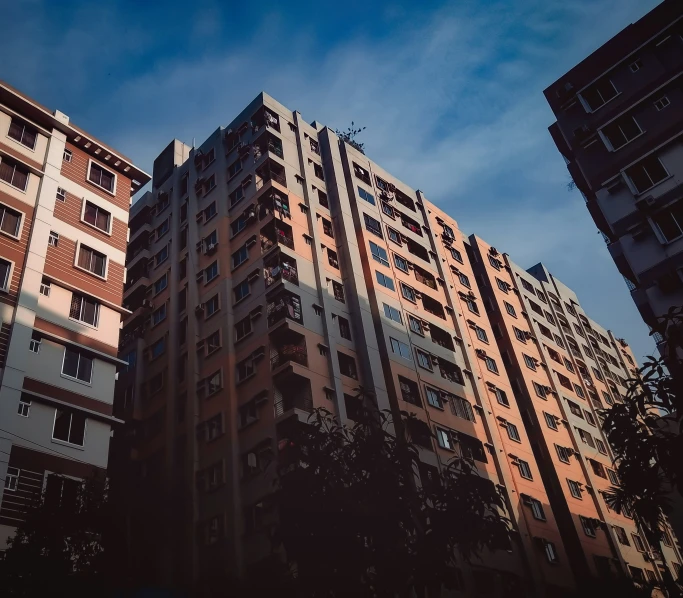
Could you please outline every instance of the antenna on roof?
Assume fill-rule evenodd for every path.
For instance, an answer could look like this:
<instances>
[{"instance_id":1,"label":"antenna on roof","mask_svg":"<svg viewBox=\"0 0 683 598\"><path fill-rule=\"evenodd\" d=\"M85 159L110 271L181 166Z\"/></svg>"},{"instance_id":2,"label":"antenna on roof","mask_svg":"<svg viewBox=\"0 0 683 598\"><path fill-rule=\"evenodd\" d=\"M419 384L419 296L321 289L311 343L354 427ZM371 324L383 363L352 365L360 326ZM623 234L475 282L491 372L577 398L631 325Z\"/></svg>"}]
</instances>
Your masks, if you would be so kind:
<instances>
[{"instance_id":1,"label":"antenna on roof","mask_svg":"<svg viewBox=\"0 0 683 598\"><path fill-rule=\"evenodd\" d=\"M192 144L192 148L195 149L195 137L193 137Z\"/></svg>"}]
</instances>

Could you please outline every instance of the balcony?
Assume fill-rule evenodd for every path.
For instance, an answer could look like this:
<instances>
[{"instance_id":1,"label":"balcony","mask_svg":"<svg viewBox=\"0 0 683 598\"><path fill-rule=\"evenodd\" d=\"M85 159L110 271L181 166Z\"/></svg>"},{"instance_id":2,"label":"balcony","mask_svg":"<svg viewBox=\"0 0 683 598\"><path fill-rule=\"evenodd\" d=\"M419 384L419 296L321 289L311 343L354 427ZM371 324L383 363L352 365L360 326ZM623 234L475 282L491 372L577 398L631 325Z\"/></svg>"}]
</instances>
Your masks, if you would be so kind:
<instances>
[{"instance_id":1,"label":"balcony","mask_svg":"<svg viewBox=\"0 0 683 598\"><path fill-rule=\"evenodd\" d=\"M308 414L313 411L313 403L310 382L307 378L301 377L297 377L296 379L288 380L287 386L281 388L274 385L274 414L276 418L280 418L289 412L294 410L298 410Z\"/></svg>"},{"instance_id":2,"label":"balcony","mask_svg":"<svg viewBox=\"0 0 683 598\"><path fill-rule=\"evenodd\" d=\"M262 134L253 142L254 150L254 161L256 161L264 154L268 152L277 155L280 159L284 159L282 142L278 137L269 131Z\"/></svg>"},{"instance_id":3,"label":"balcony","mask_svg":"<svg viewBox=\"0 0 683 598\"><path fill-rule=\"evenodd\" d=\"M271 159L268 159L262 166L257 169L255 173L256 177L256 190L260 190L267 182L274 181L284 187L287 185L284 167Z\"/></svg>"},{"instance_id":4,"label":"balcony","mask_svg":"<svg viewBox=\"0 0 683 598\"><path fill-rule=\"evenodd\" d=\"M419 224L411 219L402 214L401 215L401 222L403 227L409 230L415 234L419 236L423 236L422 230Z\"/></svg>"},{"instance_id":5,"label":"balcony","mask_svg":"<svg viewBox=\"0 0 683 598\"><path fill-rule=\"evenodd\" d=\"M264 275L266 289L274 284L279 280L282 279L298 286L299 282L298 277L296 260L279 252L270 259L264 262Z\"/></svg>"},{"instance_id":6,"label":"balcony","mask_svg":"<svg viewBox=\"0 0 683 598\"><path fill-rule=\"evenodd\" d=\"M290 363L294 363L308 368L308 358L306 344L304 335L295 331L284 329L279 329L278 333L273 335L271 349L271 370L275 371L279 368Z\"/></svg>"},{"instance_id":7,"label":"balcony","mask_svg":"<svg viewBox=\"0 0 683 598\"><path fill-rule=\"evenodd\" d=\"M280 220L291 219L291 212L288 197L283 195L275 190L271 190L270 194L265 194L258 200L258 210L259 220L263 220L270 214L275 214Z\"/></svg>"},{"instance_id":8,"label":"balcony","mask_svg":"<svg viewBox=\"0 0 683 598\"><path fill-rule=\"evenodd\" d=\"M277 244L285 246L294 250L294 244L292 227L281 221L276 218L262 228L260 233L261 241L261 252L265 253Z\"/></svg>"},{"instance_id":9,"label":"balcony","mask_svg":"<svg viewBox=\"0 0 683 598\"><path fill-rule=\"evenodd\" d=\"M279 116L274 112L264 106L262 106L252 117L251 121L254 135L264 127L272 129L280 133L280 127Z\"/></svg>"},{"instance_id":10,"label":"balcony","mask_svg":"<svg viewBox=\"0 0 683 598\"><path fill-rule=\"evenodd\" d=\"M299 324L303 324L303 318L300 299L297 295L284 291L278 294L274 297L269 299L267 306L267 323L269 328L284 319L289 319Z\"/></svg>"},{"instance_id":11,"label":"balcony","mask_svg":"<svg viewBox=\"0 0 683 598\"><path fill-rule=\"evenodd\" d=\"M126 268L129 270L133 270L138 264L141 260L145 260L145 266L150 257L150 252L147 244L138 247L131 251L130 252L130 258L127 254L126 261Z\"/></svg>"},{"instance_id":12,"label":"balcony","mask_svg":"<svg viewBox=\"0 0 683 598\"><path fill-rule=\"evenodd\" d=\"M417 281L427 286L432 289L437 290L437 284L435 279L433 275L415 265L413 267L415 277Z\"/></svg>"}]
</instances>

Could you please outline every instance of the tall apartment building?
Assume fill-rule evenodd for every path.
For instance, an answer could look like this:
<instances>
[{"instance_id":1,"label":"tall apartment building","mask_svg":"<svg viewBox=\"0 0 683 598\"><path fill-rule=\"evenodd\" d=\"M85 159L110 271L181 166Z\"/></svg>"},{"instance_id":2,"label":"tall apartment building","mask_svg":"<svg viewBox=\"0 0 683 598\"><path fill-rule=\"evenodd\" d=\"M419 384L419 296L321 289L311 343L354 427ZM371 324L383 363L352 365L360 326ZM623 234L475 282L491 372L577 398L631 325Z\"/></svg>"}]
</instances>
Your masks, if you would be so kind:
<instances>
[{"instance_id":1,"label":"tall apartment building","mask_svg":"<svg viewBox=\"0 0 683 598\"><path fill-rule=\"evenodd\" d=\"M584 195L588 208L629 288L642 317L650 327L671 307L683 305L683 89L683 4L678 0L666 0L636 23L630 25L547 88L544 93L557 121L550 128L550 132L578 188Z\"/></svg>"},{"instance_id":2,"label":"tall apartment building","mask_svg":"<svg viewBox=\"0 0 683 598\"><path fill-rule=\"evenodd\" d=\"M430 476L458 451L473 457L481 473L502 489L516 534L511 550L496 550L463 571L463 589L512 596L557 596L594 576L624 574L659 576L633 521L607 511L599 493L613 480L608 448L597 427L596 401L617 401L632 358L627 346L584 316L573 293L538 266L528 275L480 240L462 235L455 220L320 124L308 122L263 93L226 127L218 129L197 149L174 140L154 162L153 189L131 208L124 305L131 313L124 321L120 353L127 366L119 372L114 414L128 422L126 433L116 436L115 490L127 507L129 562L145 574L175 587L206 588L257 569L270 552L270 534L276 515L271 499L279 442L316 407L324 407L352 424L359 386L373 394L380 409L414 412L419 421L408 430L421 451L421 476ZM538 289L552 323L535 323L524 314L522 280ZM545 347L540 326L553 327L558 348ZM555 324L576 314L577 339ZM554 297L573 306L568 317L550 302ZM592 345L583 358L581 343Z\"/></svg>"},{"instance_id":3,"label":"tall apartment building","mask_svg":"<svg viewBox=\"0 0 683 598\"><path fill-rule=\"evenodd\" d=\"M65 501L73 497L75 480L106 472L112 426L121 422L113 416L114 383L118 365L118 340L122 314L122 287L124 280L128 214L131 195L151 178L124 157L72 124L68 116L59 111L50 111L0 81L0 481L0 550L4 549L33 494L45 490L48 500Z\"/></svg>"}]
</instances>

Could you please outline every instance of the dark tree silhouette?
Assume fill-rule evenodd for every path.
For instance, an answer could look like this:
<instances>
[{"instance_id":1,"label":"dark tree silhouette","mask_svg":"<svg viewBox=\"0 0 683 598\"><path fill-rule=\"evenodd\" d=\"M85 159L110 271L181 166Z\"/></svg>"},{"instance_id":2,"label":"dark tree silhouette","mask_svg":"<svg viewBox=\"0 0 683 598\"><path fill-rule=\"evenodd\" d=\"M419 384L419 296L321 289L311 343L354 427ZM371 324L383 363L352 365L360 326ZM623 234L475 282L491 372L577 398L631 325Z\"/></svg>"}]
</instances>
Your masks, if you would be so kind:
<instances>
[{"instance_id":1,"label":"dark tree silhouette","mask_svg":"<svg viewBox=\"0 0 683 598\"><path fill-rule=\"evenodd\" d=\"M358 142L355 138L367 127L355 128L355 124L352 120L350 127L346 131L342 131L338 129L335 132L338 137L343 141L350 144L353 147L359 151L364 154L364 143Z\"/></svg>"},{"instance_id":2,"label":"dark tree silhouette","mask_svg":"<svg viewBox=\"0 0 683 598\"><path fill-rule=\"evenodd\" d=\"M26 519L18 526L15 536L9 540L9 546L0 565L0 586L2 597L33 597L54 595L55 591L64 596L104 596L108 566L107 556L104 550L103 537L111 520L108 499L108 491L105 482L93 478L80 483L68 478L52 479L45 494L36 496L26 515Z\"/></svg>"},{"instance_id":3,"label":"dark tree silhouette","mask_svg":"<svg viewBox=\"0 0 683 598\"><path fill-rule=\"evenodd\" d=\"M671 511L671 492L683 493L683 438L681 431L683 412L683 376L681 357L683 353L683 307L672 308L660 321L653 333L660 333L666 341L666 351L664 356L657 358L650 356L634 377L628 380L628 394L605 412L603 428L615 455L615 466L621 485L612 488L606 497L611 507L619 513L626 508L632 511L637 522L642 528L651 546L664 558L661 545L663 516ZM667 588L672 596L681 595L680 588L668 577Z\"/></svg>"},{"instance_id":4,"label":"dark tree silhouette","mask_svg":"<svg viewBox=\"0 0 683 598\"><path fill-rule=\"evenodd\" d=\"M505 501L493 483L479 475L473 461L462 456L452 459L438 475L421 475L421 485L418 476L420 465L417 447L400 433L394 434L391 418L384 412L360 410L354 427L343 426L327 411L318 408L311 416L308 424L297 425L280 444L279 477L276 496L280 517L274 537L274 548L285 550L289 570L290 588L297 597L353 598L408 596L413 590L418 597L436 595L441 586L453 587L457 580L456 559L468 560L488 548L509 547L509 521L504 517ZM403 418L414 418L403 412Z\"/></svg>"}]
</instances>

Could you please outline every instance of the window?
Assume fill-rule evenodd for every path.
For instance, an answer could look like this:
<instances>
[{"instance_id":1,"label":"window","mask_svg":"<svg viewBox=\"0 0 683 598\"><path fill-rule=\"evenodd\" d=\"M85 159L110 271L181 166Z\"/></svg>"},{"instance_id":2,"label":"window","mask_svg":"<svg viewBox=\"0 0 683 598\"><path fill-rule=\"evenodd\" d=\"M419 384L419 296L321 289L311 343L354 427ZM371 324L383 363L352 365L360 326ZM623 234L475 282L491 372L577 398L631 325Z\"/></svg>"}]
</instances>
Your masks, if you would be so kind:
<instances>
[{"instance_id":1,"label":"window","mask_svg":"<svg viewBox=\"0 0 683 598\"><path fill-rule=\"evenodd\" d=\"M107 257L103 254L96 251L82 244L81 243L79 250L77 265L82 268L96 275L104 278L106 273L106 267Z\"/></svg>"},{"instance_id":2,"label":"window","mask_svg":"<svg viewBox=\"0 0 683 598\"><path fill-rule=\"evenodd\" d=\"M505 392L501 389L496 387L493 391L496 397L498 403L506 407L510 407L509 401Z\"/></svg>"},{"instance_id":3,"label":"window","mask_svg":"<svg viewBox=\"0 0 683 598\"><path fill-rule=\"evenodd\" d=\"M528 503L531 509L532 515L535 519L542 521L546 521L546 516L545 516L543 507L540 501L536 500L537 499L530 498Z\"/></svg>"},{"instance_id":4,"label":"window","mask_svg":"<svg viewBox=\"0 0 683 598\"><path fill-rule=\"evenodd\" d=\"M333 292L334 298L342 303L345 303L344 287L339 283L335 281L332 281ZM392 285L390 288L393 290L393 280L386 278ZM378 282L380 273L376 273L378 274Z\"/></svg>"},{"instance_id":5,"label":"window","mask_svg":"<svg viewBox=\"0 0 683 598\"><path fill-rule=\"evenodd\" d=\"M29 176L29 171L14 161L4 156L0 162L0 180L2 180L13 186L21 191L25 191L26 189Z\"/></svg>"},{"instance_id":6,"label":"window","mask_svg":"<svg viewBox=\"0 0 683 598\"><path fill-rule=\"evenodd\" d=\"M222 414L219 413L206 421L206 440L209 441L215 440L217 438L223 433L223 421Z\"/></svg>"},{"instance_id":7,"label":"window","mask_svg":"<svg viewBox=\"0 0 683 598\"><path fill-rule=\"evenodd\" d=\"M596 537L595 526L592 520L583 516L579 516L580 521L582 525L583 530L585 534L590 537Z\"/></svg>"},{"instance_id":8,"label":"window","mask_svg":"<svg viewBox=\"0 0 683 598\"><path fill-rule=\"evenodd\" d=\"M107 211L88 201L85 201L82 219L87 223L105 232L110 232L111 214ZM168 221L166 221L166 233L168 229Z\"/></svg>"},{"instance_id":9,"label":"window","mask_svg":"<svg viewBox=\"0 0 683 598\"><path fill-rule=\"evenodd\" d=\"M245 197L244 193L244 189L241 185L234 190L234 191L229 194L230 206L231 207L235 205L241 201Z\"/></svg>"},{"instance_id":10,"label":"window","mask_svg":"<svg viewBox=\"0 0 683 598\"><path fill-rule=\"evenodd\" d=\"M663 96L655 101L654 100L654 105L659 112L670 105L670 101L667 96Z\"/></svg>"},{"instance_id":11,"label":"window","mask_svg":"<svg viewBox=\"0 0 683 598\"><path fill-rule=\"evenodd\" d=\"M45 296L48 297L50 296L51 288L51 283L48 279L43 279L41 283L40 290L40 294ZM0 282L1 284L1 279Z\"/></svg>"},{"instance_id":12,"label":"window","mask_svg":"<svg viewBox=\"0 0 683 598\"><path fill-rule=\"evenodd\" d=\"M218 295L214 295L214 296L207 300L204 306L204 317L205 319L210 317L218 311L220 307L218 297Z\"/></svg>"},{"instance_id":13,"label":"window","mask_svg":"<svg viewBox=\"0 0 683 598\"><path fill-rule=\"evenodd\" d=\"M416 294L413 288L408 286L403 283L400 283L401 291L402 296L406 299L411 302L416 303Z\"/></svg>"},{"instance_id":14,"label":"window","mask_svg":"<svg viewBox=\"0 0 683 598\"><path fill-rule=\"evenodd\" d=\"M389 227L387 227L387 231L388 237L391 241L399 245L402 245L400 234L395 230Z\"/></svg>"},{"instance_id":15,"label":"window","mask_svg":"<svg viewBox=\"0 0 683 598\"><path fill-rule=\"evenodd\" d=\"M89 384L92 378L93 360L84 354L66 347L62 367L62 375L76 379Z\"/></svg>"},{"instance_id":16,"label":"window","mask_svg":"<svg viewBox=\"0 0 683 598\"><path fill-rule=\"evenodd\" d=\"M613 150L619 149L640 135L642 131L633 116L628 115L608 125L602 129L602 133L607 139Z\"/></svg>"},{"instance_id":17,"label":"window","mask_svg":"<svg viewBox=\"0 0 683 598\"><path fill-rule=\"evenodd\" d=\"M412 361L412 358L410 348L407 344L390 337L390 342L393 353L397 354L407 360Z\"/></svg>"},{"instance_id":18,"label":"window","mask_svg":"<svg viewBox=\"0 0 683 598\"><path fill-rule=\"evenodd\" d=\"M609 468L607 468L607 470L608 478L613 485L618 486L619 486L619 479L615 471Z\"/></svg>"},{"instance_id":19,"label":"window","mask_svg":"<svg viewBox=\"0 0 683 598\"><path fill-rule=\"evenodd\" d=\"M418 365L424 369L431 371L433 371L433 368L431 356L426 352L416 348L416 353L417 357Z\"/></svg>"},{"instance_id":20,"label":"window","mask_svg":"<svg viewBox=\"0 0 683 598\"><path fill-rule=\"evenodd\" d=\"M592 459L588 459L594 474L604 479L607 479L607 475L605 471L605 468L602 463L599 462Z\"/></svg>"},{"instance_id":21,"label":"window","mask_svg":"<svg viewBox=\"0 0 683 598\"><path fill-rule=\"evenodd\" d=\"M575 393L576 393L579 398L585 399L585 395L582 388L578 385L574 383L573 385Z\"/></svg>"},{"instance_id":22,"label":"window","mask_svg":"<svg viewBox=\"0 0 683 598\"><path fill-rule=\"evenodd\" d=\"M248 248L245 244L232 254L231 259L232 257L232 269L236 268L243 263L248 260L249 256Z\"/></svg>"},{"instance_id":23,"label":"window","mask_svg":"<svg viewBox=\"0 0 683 598\"><path fill-rule=\"evenodd\" d=\"M250 294L250 284L248 280L245 280L240 283L236 285L237 286L233 289L234 297L234 302L235 304L239 302Z\"/></svg>"},{"instance_id":24,"label":"window","mask_svg":"<svg viewBox=\"0 0 683 598\"><path fill-rule=\"evenodd\" d=\"M482 328L477 325L476 324L474 328L476 336L479 340L485 343L489 343L488 337L486 331Z\"/></svg>"},{"instance_id":25,"label":"window","mask_svg":"<svg viewBox=\"0 0 683 598\"><path fill-rule=\"evenodd\" d=\"M167 288L168 280L168 273L165 273L164 275L154 282L153 289L154 287L154 295L158 294Z\"/></svg>"},{"instance_id":26,"label":"window","mask_svg":"<svg viewBox=\"0 0 683 598\"><path fill-rule=\"evenodd\" d=\"M501 269L501 265L500 261L493 256L489 254L488 259L490 264L495 270L500 271Z\"/></svg>"},{"instance_id":27,"label":"window","mask_svg":"<svg viewBox=\"0 0 683 598\"><path fill-rule=\"evenodd\" d=\"M552 324L555 325L555 321L551 313L547 311L544 312L547 321Z\"/></svg>"},{"instance_id":28,"label":"window","mask_svg":"<svg viewBox=\"0 0 683 598\"><path fill-rule=\"evenodd\" d=\"M385 249L370 241L370 247L372 256L374 260L387 267L389 266L388 255Z\"/></svg>"},{"instance_id":29,"label":"window","mask_svg":"<svg viewBox=\"0 0 683 598\"><path fill-rule=\"evenodd\" d=\"M237 175L242 169L242 163L240 159L237 159L237 160L230 164L228 169L228 173L229 179L230 179Z\"/></svg>"},{"instance_id":30,"label":"window","mask_svg":"<svg viewBox=\"0 0 683 598\"><path fill-rule=\"evenodd\" d=\"M397 309L385 303L384 302L383 307L385 316L389 319L402 324L402 319L401 312Z\"/></svg>"},{"instance_id":31,"label":"window","mask_svg":"<svg viewBox=\"0 0 683 598\"><path fill-rule=\"evenodd\" d=\"M72 319L78 320L95 327L98 325L99 309L99 303L92 299L81 295L73 294L72 297L69 316Z\"/></svg>"},{"instance_id":32,"label":"window","mask_svg":"<svg viewBox=\"0 0 683 598\"><path fill-rule=\"evenodd\" d=\"M658 158L654 155L650 155L637 164L627 169L625 173L629 178L635 187L638 194L643 193L668 177L668 173Z\"/></svg>"},{"instance_id":33,"label":"window","mask_svg":"<svg viewBox=\"0 0 683 598\"><path fill-rule=\"evenodd\" d=\"M601 454L608 455L607 450L605 445L603 441L599 439L595 439L596 446L598 450Z\"/></svg>"},{"instance_id":34,"label":"window","mask_svg":"<svg viewBox=\"0 0 683 598\"><path fill-rule=\"evenodd\" d=\"M462 256L459 250L456 249L451 247L450 252L452 256L452 258L460 263L464 263Z\"/></svg>"},{"instance_id":35,"label":"window","mask_svg":"<svg viewBox=\"0 0 683 598\"><path fill-rule=\"evenodd\" d=\"M151 318L152 322L152 326L156 326L161 322L166 319L167 311L166 306L166 302L159 307L159 308L152 312L152 316Z\"/></svg>"},{"instance_id":36,"label":"window","mask_svg":"<svg viewBox=\"0 0 683 598\"><path fill-rule=\"evenodd\" d=\"M241 361L236 364L236 378L237 382L242 382L256 373L255 362L253 356L249 356L249 357Z\"/></svg>"},{"instance_id":37,"label":"window","mask_svg":"<svg viewBox=\"0 0 683 598\"><path fill-rule=\"evenodd\" d=\"M61 441L80 446L84 445L86 422L86 418L84 414L75 411L56 409L52 438Z\"/></svg>"},{"instance_id":38,"label":"window","mask_svg":"<svg viewBox=\"0 0 683 598\"><path fill-rule=\"evenodd\" d=\"M31 401L20 397L20 401L19 403L17 412L19 416L25 417L29 417L31 404Z\"/></svg>"},{"instance_id":39,"label":"window","mask_svg":"<svg viewBox=\"0 0 683 598\"><path fill-rule=\"evenodd\" d=\"M476 302L472 297L468 296L464 299L464 300L469 310L473 313L477 315L479 315L479 311Z\"/></svg>"},{"instance_id":40,"label":"window","mask_svg":"<svg viewBox=\"0 0 683 598\"><path fill-rule=\"evenodd\" d=\"M606 403L611 406L612 405L614 404L614 400L612 398L606 391L602 391L603 397Z\"/></svg>"},{"instance_id":41,"label":"window","mask_svg":"<svg viewBox=\"0 0 683 598\"><path fill-rule=\"evenodd\" d=\"M497 374L499 373L497 365L494 359L490 357L486 356L485 359L486 366L488 370L492 372Z\"/></svg>"},{"instance_id":42,"label":"window","mask_svg":"<svg viewBox=\"0 0 683 598\"><path fill-rule=\"evenodd\" d=\"M18 237L21 229L21 213L18 212L0 203L0 231L1 231L13 237Z\"/></svg>"},{"instance_id":43,"label":"window","mask_svg":"<svg viewBox=\"0 0 683 598\"><path fill-rule=\"evenodd\" d=\"M509 422L508 422L506 426L509 438L514 441L519 442L521 442L521 437L520 439L518 428L513 424Z\"/></svg>"},{"instance_id":44,"label":"window","mask_svg":"<svg viewBox=\"0 0 683 598\"><path fill-rule=\"evenodd\" d=\"M8 133L8 136L13 139L32 150L35 148L37 137L37 132L34 128L27 125L15 118L12 118Z\"/></svg>"},{"instance_id":45,"label":"window","mask_svg":"<svg viewBox=\"0 0 683 598\"><path fill-rule=\"evenodd\" d=\"M10 280L10 272L12 268L12 263L0 258L0 290L7 291L9 290Z\"/></svg>"},{"instance_id":46,"label":"window","mask_svg":"<svg viewBox=\"0 0 683 598\"><path fill-rule=\"evenodd\" d=\"M459 280L462 285L469 289L471 288L471 285L469 279L464 273L460 272L459 271L458 276Z\"/></svg>"},{"instance_id":47,"label":"window","mask_svg":"<svg viewBox=\"0 0 683 598\"><path fill-rule=\"evenodd\" d=\"M402 400L422 408L421 400L419 394L419 388L416 382L398 375L398 379Z\"/></svg>"},{"instance_id":48,"label":"window","mask_svg":"<svg viewBox=\"0 0 683 598\"><path fill-rule=\"evenodd\" d=\"M222 387L222 378L221 371L219 370L209 377L206 381L206 388L207 396L214 394L219 391Z\"/></svg>"},{"instance_id":49,"label":"window","mask_svg":"<svg viewBox=\"0 0 683 598\"><path fill-rule=\"evenodd\" d=\"M613 83L608 79L604 79L597 82L590 88L581 93L583 98L589 107L589 110L593 112L618 95L618 93Z\"/></svg>"},{"instance_id":50,"label":"window","mask_svg":"<svg viewBox=\"0 0 683 598\"><path fill-rule=\"evenodd\" d=\"M230 226L231 228L231 237L233 237L246 228L249 218L246 213L240 215L236 220L232 222Z\"/></svg>"},{"instance_id":51,"label":"window","mask_svg":"<svg viewBox=\"0 0 683 598\"><path fill-rule=\"evenodd\" d=\"M20 471L18 468L8 466L4 483L4 490L15 491L17 490Z\"/></svg>"},{"instance_id":52,"label":"window","mask_svg":"<svg viewBox=\"0 0 683 598\"><path fill-rule=\"evenodd\" d=\"M415 317L411 315L408 316L410 330L424 337L424 332L423 325L422 321Z\"/></svg>"},{"instance_id":53,"label":"window","mask_svg":"<svg viewBox=\"0 0 683 598\"><path fill-rule=\"evenodd\" d=\"M364 214L365 228L370 232L383 239L380 222L367 214Z\"/></svg>"},{"instance_id":54,"label":"window","mask_svg":"<svg viewBox=\"0 0 683 598\"><path fill-rule=\"evenodd\" d=\"M596 421L594 417L591 412L584 410L584 415L586 420L590 425L595 426L596 426Z\"/></svg>"},{"instance_id":55,"label":"window","mask_svg":"<svg viewBox=\"0 0 683 598\"><path fill-rule=\"evenodd\" d=\"M547 396L548 392L546 386L542 385L535 381L532 381L533 385L536 395L541 398L545 400L547 400Z\"/></svg>"},{"instance_id":56,"label":"window","mask_svg":"<svg viewBox=\"0 0 683 598\"><path fill-rule=\"evenodd\" d=\"M508 284L502 280L496 277L496 281L498 288L502 291L507 294L509 292L508 288Z\"/></svg>"},{"instance_id":57,"label":"window","mask_svg":"<svg viewBox=\"0 0 683 598\"><path fill-rule=\"evenodd\" d=\"M566 463L570 463L570 458L573 453L573 450L568 448L557 445L555 445L556 450L558 457L560 461Z\"/></svg>"},{"instance_id":58,"label":"window","mask_svg":"<svg viewBox=\"0 0 683 598\"><path fill-rule=\"evenodd\" d=\"M162 338L153 343L150 347L150 360L154 360L160 356L165 352L165 339L163 336Z\"/></svg>"},{"instance_id":59,"label":"window","mask_svg":"<svg viewBox=\"0 0 683 598\"><path fill-rule=\"evenodd\" d=\"M359 186L357 187L360 198L374 206L375 204L375 199L374 195Z\"/></svg>"},{"instance_id":60,"label":"window","mask_svg":"<svg viewBox=\"0 0 683 598\"><path fill-rule=\"evenodd\" d=\"M578 482L568 479L567 481L570 493L573 497L578 499L582 499L582 495L581 484Z\"/></svg>"},{"instance_id":61,"label":"window","mask_svg":"<svg viewBox=\"0 0 683 598\"><path fill-rule=\"evenodd\" d=\"M207 267L204 271L205 277L206 284L214 279L218 276L218 263L219 262L215 261Z\"/></svg>"},{"instance_id":62,"label":"window","mask_svg":"<svg viewBox=\"0 0 683 598\"><path fill-rule=\"evenodd\" d=\"M526 333L523 331L513 326L513 330L516 338L521 342L525 344L526 344L527 340Z\"/></svg>"},{"instance_id":63,"label":"window","mask_svg":"<svg viewBox=\"0 0 683 598\"><path fill-rule=\"evenodd\" d=\"M34 332L30 341L29 346L29 350L34 353L39 354L40 350L41 342L41 338L38 334Z\"/></svg>"},{"instance_id":64,"label":"window","mask_svg":"<svg viewBox=\"0 0 683 598\"><path fill-rule=\"evenodd\" d=\"M578 428L577 429L577 430L582 441L582 442L586 444L592 448L595 448L595 443L594 445L593 437L587 432L582 429Z\"/></svg>"},{"instance_id":65,"label":"window","mask_svg":"<svg viewBox=\"0 0 683 598\"><path fill-rule=\"evenodd\" d=\"M455 416L475 423L476 420L472 406L467 400L459 396L451 395L450 399L451 409Z\"/></svg>"},{"instance_id":66,"label":"window","mask_svg":"<svg viewBox=\"0 0 683 598\"><path fill-rule=\"evenodd\" d=\"M402 271L406 273L410 272L409 271L408 265L408 261L406 260L402 257L396 254L394 254L394 262L397 268Z\"/></svg>"},{"instance_id":67,"label":"window","mask_svg":"<svg viewBox=\"0 0 683 598\"><path fill-rule=\"evenodd\" d=\"M520 281L524 289L528 292L535 295L535 291L534 288L529 282L524 279L520 279Z\"/></svg>"},{"instance_id":68,"label":"window","mask_svg":"<svg viewBox=\"0 0 683 598\"><path fill-rule=\"evenodd\" d=\"M437 444L442 448L449 450L453 450L453 448L450 431L440 428L436 428Z\"/></svg>"},{"instance_id":69,"label":"window","mask_svg":"<svg viewBox=\"0 0 683 598\"><path fill-rule=\"evenodd\" d=\"M235 340L236 342L240 340L250 334L252 330L252 321L251 316L247 316L235 324Z\"/></svg>"},{"instance_id":70,"label":"window","mask_svg":"<svg viewBox=\"0 0 683 598\"><path fill-rule=\"evenodd\" d=\"M427 399L428 404L436 408L441 409L443 408L442 403L440 392L434 389L429 387L425 387Z\"/></svg>"},{"instance_id":71,"label":"window","mask_svg":"<svg viewBox=\"0 0 683 598\"><path fill-rule=\"evenodd\" d=\"M614 531L619 543L625 546L630 546L627 535L625 529L619 526L613 526Z\"/></svg>"},{"instance_id":72,"label":"window","mask_svg":"<svg viewBox=\"0 0 683 598\"><path fill-rule=\"evenodd\" d=\"M531 481L533 478L530 466L527 462L522 460L518 460L518 465L521 478L522 477Z\"/></svg>"},{"instance_id":73,"label":"window","mask_svg":"<svg viewBox=\"0 0 683 598\"><path fill-rule=\"evenodd\" d=\"M571 401L567 401L570 411L572 414L582 419L584 418L583 413L580 407L575 403Z\"/></svg>"},{"instance_id":74,"label":"window","mask_svg":"<svg viewBox=\"0 0 683 598\"><path fill-rule=\"evenodd\" d=\"M350 356L338 351L337 354L339 363L340 371L341 375L347 376L354 379L358 379L358 376L355 359Z\"/></svg>"},{"instance_id":75,"label":"window","mask_svg":"<svg viewBox=\"0 0 683 598\"><path fill-rule=\"evenodd\" d=\"M65 202L66 200L66 190L58 186L56 194L56 198L58 201Z\"/></svg>"},{"instance_id":76,"label":"window","mask_svg":"<svg viewBox=\"0 0 683 598\"><path fill-rule=\"evenodd\" d=\"M537 368L536 364L536 360L528 355L524 354L523 355L526 367L530 369L535 371Z\"/></svg>"},{"instance_id":77,"label":"window","mask_svg":"<svg viewBox=\"0 0 683 598\"><path fill-rule=\"evenodd\" d=\"M652 216L652 219L665 242L669 242L680 237L683 233L683 201L679 201L668 208Z\"/></svg>"},{"instance_id":78,"label":"window","mask_svg":"<svg viewBox=\"0 0 683 598\"><path fill-rule=\"evenodd\" d=\"M388 216L393 219L395 219L394 209L387 203L383 201L382 203L381 201L381 206L382 212Z\"/></svg>"},{"instance_id":79,"label":"window","mask_svg":"<svg viewBox=\"0 0 683 598\"><path fill-rule=\"evenodd\" d=\"M339 316L338 319L339 328L341 337L348 340L351 340L351 334L350 325L349 321L345 318Z\"/></svg>"},{"instance_id":80,"label":"window","mask_svg":"<svg viewBox=\"0 0 683 598\"><path fill-rule=\"evenodd\" d=\"M554 430L558 430L557 421L554 415L550 414L546 412L543 412L544 417L547 427Z\"/></svg>"},{"instance_id":81,"label":"window","mask_svg":"<svg viewBox=\"0 0 683 598\"><path fill-rule=\"evenodd\" d=\"M59 234L52 230L51 229L50 234L50 235L47 239L47 243L49 247L58 247L59 245Z\"/></svg>"},{"instance_id":82,"label":"window","mask_svg":"<svg viewBox=\"0 0 683 598\"><path fill-rule=\"evenodd\" d=\"M88 180L93 183L112 193L114 192L115 188L116 176L99 165L95 163L91 162Z\"/></svg>"},{"instance_id":83,"label":"window","mask_svg":"<svg viewBox=\"0 0 683 598\"><path fill-rule=\"evenodd\" d=\"M514 317L517 317L516 312L514 306L507 302L504 302L505 308L508 314Z\"/></svg>"}]
</instances>

